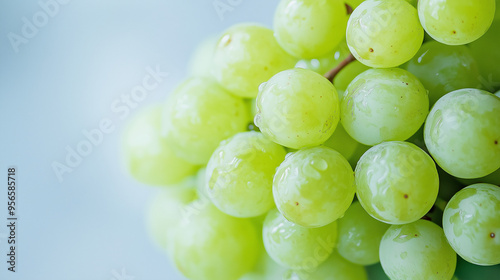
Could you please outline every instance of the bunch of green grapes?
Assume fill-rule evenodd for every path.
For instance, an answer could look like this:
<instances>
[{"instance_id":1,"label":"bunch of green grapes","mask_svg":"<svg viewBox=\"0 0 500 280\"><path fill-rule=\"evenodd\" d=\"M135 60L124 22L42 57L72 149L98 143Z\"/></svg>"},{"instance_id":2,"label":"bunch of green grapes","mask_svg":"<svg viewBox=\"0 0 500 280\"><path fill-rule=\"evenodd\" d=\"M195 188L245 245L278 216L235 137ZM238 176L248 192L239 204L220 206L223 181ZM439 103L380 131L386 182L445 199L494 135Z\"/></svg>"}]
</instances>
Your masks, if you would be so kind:
<instances>
[{"instance_id":1,"label":"bunch of green grapes","mask_svg":"<svg viewBox=\"0 0 500 280\"><path fill-rule=\"evenodd\" d=\"M494 18L499 1L431 0L281 0L275 12L273 30L259 24L245 23L229 27L217 38L208 38L195 53L189 65L190 76L173 90L163 105L145 109L132 120L124 135L124 155L130 173L137 181L160 188L147 213L147 225L152 238L186 278L196 280L455 279L499 279L500 262L500 20Z\"/></svg>"}]
</instances>

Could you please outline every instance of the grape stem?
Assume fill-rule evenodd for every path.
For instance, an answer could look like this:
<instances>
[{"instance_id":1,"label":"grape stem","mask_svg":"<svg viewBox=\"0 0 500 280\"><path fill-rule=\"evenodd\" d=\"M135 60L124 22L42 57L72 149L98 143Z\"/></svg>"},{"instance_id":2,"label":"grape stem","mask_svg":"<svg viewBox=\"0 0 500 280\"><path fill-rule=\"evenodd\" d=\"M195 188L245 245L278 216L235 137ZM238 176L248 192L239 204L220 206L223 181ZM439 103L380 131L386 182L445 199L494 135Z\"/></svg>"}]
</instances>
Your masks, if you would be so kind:
<instances>
[{"instance_id":1,"label":"grape stem","mask_svg":"<svg viewBox=\"0 0 500 280\"><path fill-rule=\"evenodd\" d=\"M348 54L350 55L347 57L334 68L329 71L329 72L325 74L325 78L326 78L331 82L333 83L333 81L336 75L344 68L350 63L356 60L352 54Z\"/></svg>"},{"instance_id":2,"label":"grape stem","mask_svg":"<svg viewBox=\"0 0 500 280\"><path fill-rule=\"evenodd\" d=\"M435 206L437 207L442 211L444 212L446 206L448 202L439 197L436 199Z\"/></svg>"},{"instance_id":3,"label":"grape stem","mask_svg":"<svg viewBox=\"0 0 500 280\"><path fill-rule=\"evenodd\" d=\"M351 15L353 11L353 9L349 4L345 3L346 8L348 16L349 15Z\"/></svg>"}]
</instances>

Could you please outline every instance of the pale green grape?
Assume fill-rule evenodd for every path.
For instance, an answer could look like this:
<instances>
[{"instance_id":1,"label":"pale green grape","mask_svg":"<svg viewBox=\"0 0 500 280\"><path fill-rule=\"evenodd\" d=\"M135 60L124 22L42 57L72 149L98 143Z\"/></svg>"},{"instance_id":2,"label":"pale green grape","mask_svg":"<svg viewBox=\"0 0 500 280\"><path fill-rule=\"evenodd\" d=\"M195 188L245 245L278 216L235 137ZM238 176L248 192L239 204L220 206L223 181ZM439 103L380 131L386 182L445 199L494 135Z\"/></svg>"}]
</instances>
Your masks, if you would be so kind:
<instances>
[{"instance_id":1,"label":"pale green grape","mask_svg":"<svg viewBox=\"0 0 500 280\"><path fill-rule=\"evenodd\" d=\"M418 3L418 14L422 25L428 34L437 41L449 45L460 45L467 44L476 40L486 33L493 20L495 11L495 0L450 0L446 1L440 0L420 0Z\"/></svg>"},{"instance_id":2,"label":"pale green grape","mask_svg":"<svg viewBox=\"0 0 500 280\"><path fill-rule=\"evenodd\" d=\"M318 228L308 228L302 227L287 220L279 211L274 209L268 213L263 226L263 240L265 248L270 257L279 264L288 268L308 270L313 269L325 261L330 255L337 241L337 224L334 222L326 226Z\"/></svg>"},{"instance_id":3,"label":"pale green grape","mask_svg":"<svg viewBox=\"0 0 500 280\"><path fill-rule=\"evenodd\" d=\"M379 247L381 239L385 232L389 227L389 225L374 219L365 212L358 200L351 205L342 218L338 220L338 244L337 248L340 255L348 261L361 265L370 265L379 262Z\"/></svg>"},{"instance_id":4,"label":"pale green grape","mask_svg":"<svg viewBox=\"0 0 500 280\"><path fill-rule=\"evenodd\" d=\"M310 70L295 68L278 73L266 83L262 85L257 100L258 113L255 118L255 123L268 138L281 145L295 149L322 144L332 135L339 121L339 104L338 95L333 85L322 76Z\"/></svg>"},{"instance_id":5,"label":"pale green grape","mask_svg":"<svg viewBox=\"0 0 500 280\"><path fill-rule=\"evenodd\" d=\"M500 19L494 21L489 30L480 38L469 45L469 47L478 65L481 76L480 81L484 89L493 92L500 89L500 68L498 64L500 60L500 48L498 47L500 44ZM496 9L500 11L500 6Z\"/></svg>"},{"instance_id":6,"label":"pale green grape","mask_svg":"<svg viewBox=\"0 0 500 280\"><path fill-rule=\"evenodd\" d=\"M214 206L207 202L200 203L196 201L186 206L192 214L181 221L174 237L172 258L176 266L187 278L195 280L235 280L252 269L256 262L258 254L258 244L257 233L253 224L248 220L232 217L221 212Z\"/></svg>"},{"instance_id":7,"label":"pale green grape","mask_svg":"<svg viewBox=\"0 0 500 280\"><path fill-rule=\"evenodd\" d=\"M500 97L500 89L499 91L494 94L499 97Z\"/></svg>"},{"instance_id":8,"label":"pale green grape","mask_svg":"<svg viewBox=\"0 0 500 280\"><path fill-rule=\"evenodd\" d=\"M175 155L175 151L170 142L167 141L161 137L161 117L162 111L160 105L140 112L130 123L125 133L124 140L124 154L128 169L134 178L143 183L154 185L170 185L181 181L188 176L194 174L197 168L196 166Z\"/></svg>"},{"instance_id":9,"label":"pale green grape","mask_svg":"<svg viewBox=\"0 0 500 280\"><path fill-rule=\"evenodd\" d=\"M443 223L444 231L449 242L455 251L463 258L469 262L479 265L493 265L500 264L500 187L489 184L474 184L463 189L455 194L446 206L443 217Z\"/></svg>"},{"instance_id":10,"label":"pale green grape","mask_svg":"<svg viewBox=\"0 0 500 280\"><path fill-rule=\"evenodd\" d=\"M330 138L325 141L323 145L336 150L349 161L353 158L358 148L362 145L351 137L345 130L341 124L339 124Z\"/></svg>"},{"instance_id":11,"label":"pale green grape","mask_svg":"<svg viewBox=\"0 0 500 280\"><path fill-rule=\"evenodd\" d=\"M276 10L274 18L274 24L275 36L280 46L291 55L300 58L306 58L310 59L320 57L330 52L343 40L348 18L346 8L344 2L340 0L281 0Z\"/></svg>"},{"instance_id":12,"label":"pale green grape","mask_svg":"<svg viewBox=\"0 0 500 280\"><path fill-rule=\"evenodd\" d=\"M220 146L214 152L207 166L206 173L206 180L208 188L208 194L212 202L224 213L237 217L254 217L264 214L274 206L272 191L273 183L273 178L276 169L285 158L286 152L284 148L267 139L265 136L258 132L244 132L238 134L227 140L221 142Z\"/></svg>"},{"instance_id":13,"label":"pale green grape","mask_svg":"<svg viewBox=\"0 0 500 280\"><path fill-rule=\"evenodd\" d=\"M282 279L285 280L365 280L369 278L364 267L350 262L340 256L338 252L334 250L328 259L315 269L307 270L291 270L286 273Z\"/></svg>"},{"instance_id":14,"label":"pale green grape","mask_svg":"<svg viewBox=\"0 0 500 280\"><path fill-rule=\"evenodd\" d=\"M418 78L429 92L430 105L432 105L440 98L447 93L458 89L480 87L480 82L479 71L475 60L467 46L453 46L445 45L435 41L424 43L416 56L408 62L406 69Z\"/></svg>"},{"instance_id":15,"label":"pale green grape","mask_svg":"<svg viewBox=\"0 0 500 280\"><path fill-rule=\"evenodd\" d=\"M403 0L367 0L357 7L352 14L349 19L347 27L347 43L351 52L357 60L370 67L383 68L387 68L399 66L409 60L416 54L422 43L424 34L422 26L420 25L416 9L407 2Z\"/></svg>"},{"instance_id":16,"label":"pale green grape","mask_svg":"<svg viewBox=\"0 0 500 280\"><path fill-rule=\"evenodd\" d=\"M348 86L355 77L367 70L371 68L363 64L356 60L350 63L337 74L334 79L333 83L335 87L338 91L343 91L347 90Z\"/></svg>"},{"instance_id":17,"label":"pale green grape","mask_svg":"<svg viewBox=\"0 0 500 280\"><path fill-rule=\"evenodd\" d=\"M273 184L273 192L276 205L279 210L289 221L305 227L319 227L324 226L336 220L342 216L352 202L355 192L353 171L347 160L338 152L328 147L321 146L317 147L304 149L288 155L285 160L277 169Z\"/></svg>"},{"instance_id":18,"label":"pale green grape","mask_svg":"<svg viewBox=\"0 0 500 280\"><path fill-rule=\"evenodd\" d=\"M461 89L447 94L437 101L426 120L424 131L424 139L429 152L440 167L453 176L461 178L476 178L485 176L500 168L500 99L488 92L476 89Z\"/></svg>"},{"instance_id":19,"label":"pale green grape","mask_svg":"<svg viewBox=\"0 0 500 280\"><path fill-rule=\"evenodd\" d=\"M270 29L256 24L246 23L233 26L224 32L217 44L214 56L212 71L213 74L221 85L234 94L242 97L255 98L258 93L258 88L260 84L266 81L278 72L291 68L295 65L296 59L290 56L279 46Z\"/></svg>"},{"instance_id":20,"label":"pale green grape","mask_svg":"<svg viewBox=\"0 0 500 280\"><path fill-rule=\"evenodd\" d=\"M419 220L412 223L403 225L393 225L387 230L382 239L380 246L380 262L386 274L392 279L419 279L439 279L448 280L452 278L456 267L457 257L455 253L448 243L441 227L429 221L423 220Z\"/></svg>"},{"instance_id":21,"label":"pale green grape","mask_svg":"<svg viewBox=\"0 0 500 280\"><path fill-rule=\"evenodd\" d=\"M437 170L433 160L428 154L413 144L406 142L393 141L380 144L369 149L360 159L355 170L355 179L357 196L364 209L373 217L381 221L391 224L401 224L413 222L424 216L431 208L437 198L439 181Z\"/></svg>"},{"instance_id":22,"label":"pale green grape","mask_svg":"<svg viewBox=\"0 0 500 280\"><path fill-rule=\"evenodd\" d=\"M184 206L196 199L196 192L195 187L196 181L194 177L189 177L183 181L164 190L156 195L154 199L150 204L147 219L147 224L150 235L161 248L171 251L172 247L172 242L175 234L175 230L180 221Z\"/></svg>"},{"instance_id":23,"label":"pale green grape","mask_svg":"<svg viewBox=\"0 0 500 280\"><path fill-rule=\"evenodd\" d=\"M267 253L263 247L262 255L259 258L256 266L252 272L246 274L242 277L237 280L274 280L281 279L282 275L287 271L287 268L281 266L274 261Z\"/></svg>"},{"instance_id":24,"label":"pale green grape","mask_svg":"<svg viewBox=\"0 0 500 280\"><path fill-rule=\"evenodd\" d=\"M298 61L295 67L300 68L308 69L313 71L321 75L325 75L329 71L334 68L348 56L350 52L347 46L347 43L343 39L339 44L333 51L324 56L318 58L308 59L303 59Z\"/></svg>"},{"instance_id":25,"label":"pale green grape","mask_svg":"<svg viewBox=\"0 0 500 280\"><path fill-rule=\"evenodd\" d=\"M397 68L390 69L370 69L357 76L349 85L341 103L341 123L350 136L357 141L366 145L372 145L391 140L406 140L418 130L425 120L429 109L429 103L427 92L419 80L412 74L405 70Z\"/></svg>"},{"instance_id":26,"label":"pale green grape","mask_svg":"<svg viewBox=\"0 0 500 280\"><path fill-rule=\"evenodd\" d=\"M194 52L191 56L188 67L188 71L191 76L202 77L211 76L211 70L213 57L218 38L215 36L211 36L202 41L200 45L196 48Z\"/></svg>"},{"instance_id":27,"label":"pale green grape","mask_svg":"<svg viewBox=\"0 0 500 280\"><path fill-rule=\"evenodd\" d=\"M208 78L190 78L176 88L167 100L162 121L163 134L177 155L194 164L206 164L210 157L221 141L235 134L246 130L248 123L249 114L248 109L243 100L232 95L221 87L214 81Z\"/></svg>"}]
</instances>

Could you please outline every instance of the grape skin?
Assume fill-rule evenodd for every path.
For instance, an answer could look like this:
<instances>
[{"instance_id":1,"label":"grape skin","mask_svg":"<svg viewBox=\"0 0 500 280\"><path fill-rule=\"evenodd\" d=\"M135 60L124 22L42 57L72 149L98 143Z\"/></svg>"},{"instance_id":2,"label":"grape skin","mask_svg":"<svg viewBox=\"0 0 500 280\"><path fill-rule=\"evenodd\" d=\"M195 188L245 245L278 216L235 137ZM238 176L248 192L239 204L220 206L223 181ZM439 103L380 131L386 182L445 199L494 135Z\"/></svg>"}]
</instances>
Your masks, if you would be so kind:
<instances>
[{"instance_id":1,"label":"grape skin","mask_svg":"<svg viewBox=\"0 0 500 280\"><path fill-rule=\"evenodd\" d=\"M288 155L284 162L277 169L273 184L274 199L277 207L288 220L304 227L319 227L324 226L336 220L342 216L352 202L355 192L353 171L348 161L339 152L327 147L316 147L303 149Z\"/></svg>"},{"instance_id":2,"label":"grape skin","mask_svg":"<svg viewBox=\"0 0 500 280\"><path fill-rule=\"evenodd\" d=\"M169 141L166 141L161 134L161 120L162 110L161 106L156 106L142 111L132 120L126 130L124 138L124 153L128 170L136 180L149 185L165 186L177 183L196 172L197 166L177 156Z\"/></svg>"},{"instance_id":3,"label":"grape skin","mask_svg":"<svg viewBox=\"0 0 500 280\"><path fill-rule=\"evenodd\" d=\"M392 279L439 279L448 280L452 278L456 267L457 257L455 252L448 243L441 227L429 221L423 220L419 220L412 223L403 225L393 225L387 230L382 239L380 246L380 258L381 264L386 274Z\"/></svg>"},{"instance_id":4,"label":"grape skin","mask_svg":"<svg viewBox=\"0 0 500 280\"><path fill-rule=\"evenodd\" d=\"M346 36L348 45L351 52L358 61L368 66L378 68L390 68L398 66L408 61L416 54L422 43L424 35L423 29L419 22L417 11L414 7L404 0L367 0L360 4L354 11L350 17L348 23Z\"/></svg>"},{"instance_id":5,"label":"grape skin","mask_svg":"<svg viewBox=\"0 0 500 280\"><path fill-rule=\"evenodd\" d=\"M254 217L264 214L274 206L272 192L272 183L274 174L276 169L285 158L286 152L284 148L265 138L265 136L258 132L243 132L221 142L219 146L214 152L208 163L206 171L206 183L208 187L208 195L213 203L224 213L237 217Z\"/></svg>"},{"instance_id":6,"label":"grape skin","mask_svg":"<svg viewBox=\"0 0 500 280\"><path fill-rule=\"evenodd\" d=\"M448 173L456 177L467 179L477 178L485 176L500 168L500 99L488 92L476 89L461 89L447 94L437 101L427 118L424 130L424 139L427 147L434 160Z\"/></svg>"},{"instance_id":7,"label":"grape skin","mask_svg":"<svg viewBox=\"0 0 500 280\"><path fill-rule=\"evenodd\" d=\"M470 43L476 40L486 33L494 18L495 8L495 0L454 0L450 1L434 0L420 0L418 3L418 13L421 23L425 30L433 39L444 44L451 45L462 45Z\"/></svg>"},{"instance_id":8,"label":"grape skin","mask_svg":"<svg viewBox=\"0 0 500 280\"><path fill-rule=\"evenodd\" d=\"M188 177L187 179L175 185L168 186L168 188L157 194L154 199L150 203L147 218L148 231L154 240L161 248L166 250L170 254L172 250L172 244L176 228L180 221L183 207L197 198L195 186L196 180L192 177Z\"/></svg>"},{"instance_id":9,"label":"grape skin","mask_svg":"<svg viewBox=\"0 0 500 280\"><path fill-rule=\"evenodd\" d=\"M344 3L340 0L281 0L275 11L274 22L274 26L275 36L280 46L286 51L293 56L299 58L311 59L323 56L332 51L341 41L347 25L347 15Z\"/></svg>"},{"instance_id":10,"label":"grape skin","mask_svg":"<svg viewBox=\"0 0 500 280\"><path fill-rule=\"evenodd\" d=\"M176 88L166 101L162 118L162 133L178 156L194 164L206 164L210 157L221 141L235 134L246 130L249 116L248 107L242 99L232 95L210 78L198 77L188 79Z\"/></svg>"},{"instance_id":11,"label":"grape skin","mask_svg":"<svg viewBox=\"0 0 500 280\"><path fill-rule=\"evenodd\" d=\"M225 31L221 36L217 44L214 55L212 70L212 74L220 84L232 93L238 96L248 98L255 98L258 93L258 88L260 84L266 81L279 72L291 68L296 64L297 60L281 49L273 35L273 31L261 25L252 23L241 23L233 26Z\"/></svg>"},{"instance_id":12,"label":"grape skin","mask_svg":"<svg viewBox=\"0 0 500 280\"><path fill-rule=\"evenodd\" d=\"M390 226L371 217L362 207L359 201L354 201L342 218L338 220L338 229L339 239L337 248L340 255L347 260L353 263L361 265L371 265L379 262L379 248L381 239L385 232Z\"/></svg>"},{"instance_id":13,"label":"grape skin","mask_svg":"<svg viewBox=\"0 0 500 280\"><path fill-rule=\"evenodd\" d=\"M355 180L357 196L361 204L368 214L376 219L389 224L403 224L415 221L424 216L431 208L437 197L439 181L438 174L434 163L428 154L413 144L406 142L392 141L380 144L371 148L361 157L355 170Z\"/></svg>"},{"instance_id":14,"label":"grape skin","mask_svg":"<svg viewBox=\"0 0 500 280\"><path fill-rule=\"evenodd\" d=\"M253 224L248 220L232 217L221 212L209 202L196 201L186 206L185 213L192 213L183 217L177 230L173 242L172 258L177 268L187 277L194 280L210 280L214 279L225 280L231 280L236 279L251 270L256 262L258 254L258 244L257 233Z\"/></svg>"},{"instance_id":15,"label":"grape skin","mask_svg":"<svg viewBox=\"0 0 500 280\"><path fill-rule=\"evenodd\" d=\"M497 213L500 213L500 187L494 185L481 183L469 186L461 190L455 194L446 206L443 217L443 226L447 238L454 250L463 258L469 262L479 265L493 265L500 264L500 218Z\"/></svg>"},{"instance_id":16,"label":"grape skin","mask_svg":"<svg viewBox=\"0 0 500 280\"><path fill-rule=\"evenodd\" d=\"M291 270L284 274L282 280L353 280L367 280L368 278L367 272L363 266L352 263L341 257L335 249L328 259L315 269L307 270L297 270L295 271Z\"/></svg>"},{"instance_id":17,"label":"grape skin","mask_svg":"<svg viewBox=\"0 0 500 280\"><path fill-rule=\"evenodd\" d=\"M453 46L445 45L435 41L424 43L418 53L407 64L406 69L418 78L429 92L430 105L432 106L437 100L447 93L459 89L476 87L480 87L480 77L477 63L468 47L464 46Z\"/></svg>"},{"instance_id":18,"label":"grape skin","mask_svg":"<svg viewBox=\"0 0 500 280\"><path fill-rule=\"evenodd\" d=\"M271 140L283 146L295 149L319 145L326 141L333 133L339 121L339 104L338 95L332 83L319 74L307 69L296 68L281 72L274 76L267 82L262 85L257 100L258 113L255 117L255 123L260 129L263 134Z\"/></svg>"},{"instance_id":19,"label":"grape skin","mask_svg":"<svg viewBox=\"0 0 500 280\"><path fill-rule=\"evenodd\" d=\"M301 269L308 270L316 268L328 258L332 252L337 240L337 223L335 222L320 228L308 228L302 227L289 221L275 209L267 214L263 227L263 241L267 252L275 262L283 266L293 269Z\"/></svg>"},{"instance_id":20,"label":"grape skin","mask_svg":"<svg viewBox=\"0 0 500 280\"><path fill-rule=\"evenodd\" d=\"M383 141L400 140L405 140L412 136L422 125L427 115L429 108L429 102L426 90L417 78L406 70L396 68L390 69L370 69L357 76L349 85L343 97L341 104L341 123L350 136L360 143L367 145L375 145Z\"/></svg>"}]
</instances>

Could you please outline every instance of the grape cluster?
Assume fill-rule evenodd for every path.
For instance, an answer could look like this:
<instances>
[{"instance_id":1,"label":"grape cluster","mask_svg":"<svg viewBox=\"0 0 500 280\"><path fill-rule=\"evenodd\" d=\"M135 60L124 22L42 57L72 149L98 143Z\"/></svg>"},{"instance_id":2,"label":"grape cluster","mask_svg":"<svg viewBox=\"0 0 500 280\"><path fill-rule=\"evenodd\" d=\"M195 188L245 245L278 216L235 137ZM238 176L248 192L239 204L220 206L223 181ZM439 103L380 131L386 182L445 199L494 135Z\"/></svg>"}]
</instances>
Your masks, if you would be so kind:
<instances>
[{"instance_id":1,"label":"grape cluster","mask_svg":"<svg viewBox=\"0 0 500 280\"><path fill-rule=\"evenodd\" d=\"M470 279L463 270L477 270L476 279L488 279L480 272L483 268L500 268L500 62L500 19L495 0L281 0L276 9L273 30L258 24L245 23L232 26L217 39L206 41L195 55L190 76L169 95L165 103L144 111L131 122L125 136L125 155L130 173L140 182L162 188L150 207L148 223L151 234L184 276L194 280L222 280L283 279L290 280L369 279L380 262L382 279ZM500 273L497 269L491 279L498 279Z\"/></svg>"}]
</instances>

